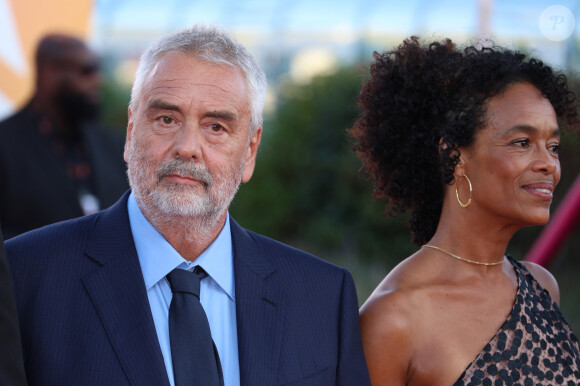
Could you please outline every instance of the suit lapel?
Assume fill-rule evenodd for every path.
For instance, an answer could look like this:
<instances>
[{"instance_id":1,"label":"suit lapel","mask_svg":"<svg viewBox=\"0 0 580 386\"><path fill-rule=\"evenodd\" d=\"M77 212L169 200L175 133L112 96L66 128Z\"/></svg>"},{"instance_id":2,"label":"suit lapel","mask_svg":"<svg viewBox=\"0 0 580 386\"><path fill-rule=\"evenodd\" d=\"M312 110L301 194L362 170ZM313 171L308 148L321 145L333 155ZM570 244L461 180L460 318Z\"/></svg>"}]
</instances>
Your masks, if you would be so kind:
<instances>
[{"instance_id":1,"label":"suit lapel","mask_svg":"<svg viewBox=\"0 0 580 386\"><path fill-rule=\"evenodd\" d=\"M101 264L99 268L83 278L84 285L98 313L115 352L131 384L144 384L169 385L162 354L157 338L139 262L132 238L127 211L127 193L118 203L104 212L95 228L86 250L86 254Z\"/></svg>"},{"instance_id":2,"label":"suit lapel","mask_svg":"<svg viewBox=\"0 0 580 386\"><path fill-rule=\"evenodd\" d=\"M238 334L238 348L240 368L241 385L275 384L276 382L282 337L283 312L284 300L283 294L272 283L276 270L269 257L262 252L254 238L230 218L234 256L234 267L236 295L236 310Z\"/></svg>"}]
</instances>

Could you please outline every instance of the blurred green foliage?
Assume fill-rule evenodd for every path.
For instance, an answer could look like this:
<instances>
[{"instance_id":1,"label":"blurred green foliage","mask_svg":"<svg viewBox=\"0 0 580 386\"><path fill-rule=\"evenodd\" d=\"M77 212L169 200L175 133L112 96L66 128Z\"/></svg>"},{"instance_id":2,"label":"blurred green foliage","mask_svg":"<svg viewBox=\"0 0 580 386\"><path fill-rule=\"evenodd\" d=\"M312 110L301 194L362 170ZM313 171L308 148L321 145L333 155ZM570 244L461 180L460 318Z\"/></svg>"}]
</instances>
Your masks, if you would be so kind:
<instances>
[{"instance_id":1,"label":"blurred green foliage","mask_svg":"<svg viewBox=\"0 0 580 386\"><path fill-rule=\"evenodd\" d=\"M109 126L123 133L125 132L127 124L128 110L128 105L130 98L130 88L116 85L109 74L106 78L102 90L103 109L102 114L102 121Z\"/></svg>"},{"instance_id":2,"label":"blurred green foliage","mask_svg":"<svg viewBox=\"0 0 580 386\"><path fill-rule=\"evenodd\" d=\"M275 114L266 119L255 172L251 181L241 188L231 207L232 214L251 229L310 251L330 260L334 258L353 259L365 262L380 261L386 269L414 250L402 219L386 219L382 215L384 204L372 199L372 184L360 170L360 163L351 148L353 144L347 132L359 112L355 100L362 83L362 76L356 68L343 68L333 75L315 78L310 84L303 85L287 82L281 85Z\"/></svg>"},{"instance_id":3,"label":"blurred green foliage","mask_svg":"<svg viewBox=\"0 0 580 386\"><path fill-rule=\"evenodd\" d=\"M285 81L277 86L277 101L274 113L266 117L255 173L250 182L242 186L231 207L231 213L243 226L315 254L336 264L347 267L353 274L361 303L391 268L418 248L411 243L406 216L387 218L383 215L385 202L372 199L372 183L360 169L360 162L351 150L352 142L347 133L358 114L356 98L368 71L364 68L354 66L343 68L331 75L318 77L306 85ZM580 231L577 226L560 250L550 269L560 283L562 309L575 331L580 331L580 279L580 261L576 256L580 250ZM552 208L556 209L580 170L577 139L566 135L562 142L561 159L563 173ZM130 90L117 87L109 81L104 90L105 99L104 118L107 123L124 131L127 121L127 108ZM518 259L523 258L541 231L541 227L525 228L517 233L508 246L508 252Z\"/></svg>"}]
</instances>

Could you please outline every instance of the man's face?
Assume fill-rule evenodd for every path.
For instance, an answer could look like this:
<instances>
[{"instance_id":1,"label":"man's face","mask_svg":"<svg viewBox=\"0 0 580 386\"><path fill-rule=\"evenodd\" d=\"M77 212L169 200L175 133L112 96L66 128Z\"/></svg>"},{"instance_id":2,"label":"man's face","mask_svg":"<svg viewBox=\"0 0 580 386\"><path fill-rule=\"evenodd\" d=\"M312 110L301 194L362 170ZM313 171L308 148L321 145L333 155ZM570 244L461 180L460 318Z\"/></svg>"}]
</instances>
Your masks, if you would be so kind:
<instances>
[{"instance_id":1,"label":"man's face","mask_svg":"<svg viewBox=\"0 0 580 386\"><path fill-rule=\"evenodd\" d=\"M144 81L140 97L135 111L129 110L129 120L125 152L130 183L137 200L145 214L151 216L199 216L206 220L217 219L225 213L241 182L247 182L253 173L257 149L261 138L261 127L250 138L250 103L245 79L240 71L226 65L206 62L184 54L172 53L163 57Z\"/></svg>"},{"instance_id":2,"label":"man's face","mask_svg":"<svg viewBox=\"0 0 580 386\"><path fill-rule=\"evenodd\" d=\"M92 52L85 48L77 48L69 53L62 63L58 65L59 80L60 79L56 97L62 110L69 119L76 121L80 121L93 119L97 117L100 105L102 78L97 57Z\"/></svg>"}]
</instances>

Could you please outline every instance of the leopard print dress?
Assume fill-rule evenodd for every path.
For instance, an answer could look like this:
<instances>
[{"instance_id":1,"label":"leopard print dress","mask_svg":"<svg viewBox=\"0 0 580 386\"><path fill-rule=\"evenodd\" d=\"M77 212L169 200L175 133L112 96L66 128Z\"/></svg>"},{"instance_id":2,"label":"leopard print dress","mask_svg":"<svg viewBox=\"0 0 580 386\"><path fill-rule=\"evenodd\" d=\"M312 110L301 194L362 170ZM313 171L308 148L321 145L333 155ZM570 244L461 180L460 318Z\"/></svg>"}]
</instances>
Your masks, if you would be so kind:
<instances>
[{"instance_id":1,"label":"leopard print dress","mask_svg":"<svg viewBox=\"0 0 580 386\"><path fill-rule=\"evenodd\" d=\"M511 312L501 328L455 383L454 386L481 385L485 386L508 385L534 386L557 385L580 385L580 358L578 341L557 305L523 265L508 256L516 272L519 282L517 295Z\"/></svg>"}]
</instances>

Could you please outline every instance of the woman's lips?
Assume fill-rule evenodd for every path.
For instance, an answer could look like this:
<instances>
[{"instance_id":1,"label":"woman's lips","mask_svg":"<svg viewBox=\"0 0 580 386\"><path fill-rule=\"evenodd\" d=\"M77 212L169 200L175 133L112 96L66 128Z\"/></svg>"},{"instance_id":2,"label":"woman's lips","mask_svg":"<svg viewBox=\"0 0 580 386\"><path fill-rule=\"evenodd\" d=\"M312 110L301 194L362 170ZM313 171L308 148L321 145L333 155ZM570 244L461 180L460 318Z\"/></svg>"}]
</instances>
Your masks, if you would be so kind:
<instances>
[{"instance_id":1,"label":"woman's lips","mask_svg":"<svg viewBox=\"0 0 580 386\"><path fill-rule=\"evenodd\" d=\"M538 197L544 200L552 200L553 196L553 185L549 183L536 183L532 184L528 184L521 187L529 193Z\"/></svg>"}]
</instances>

